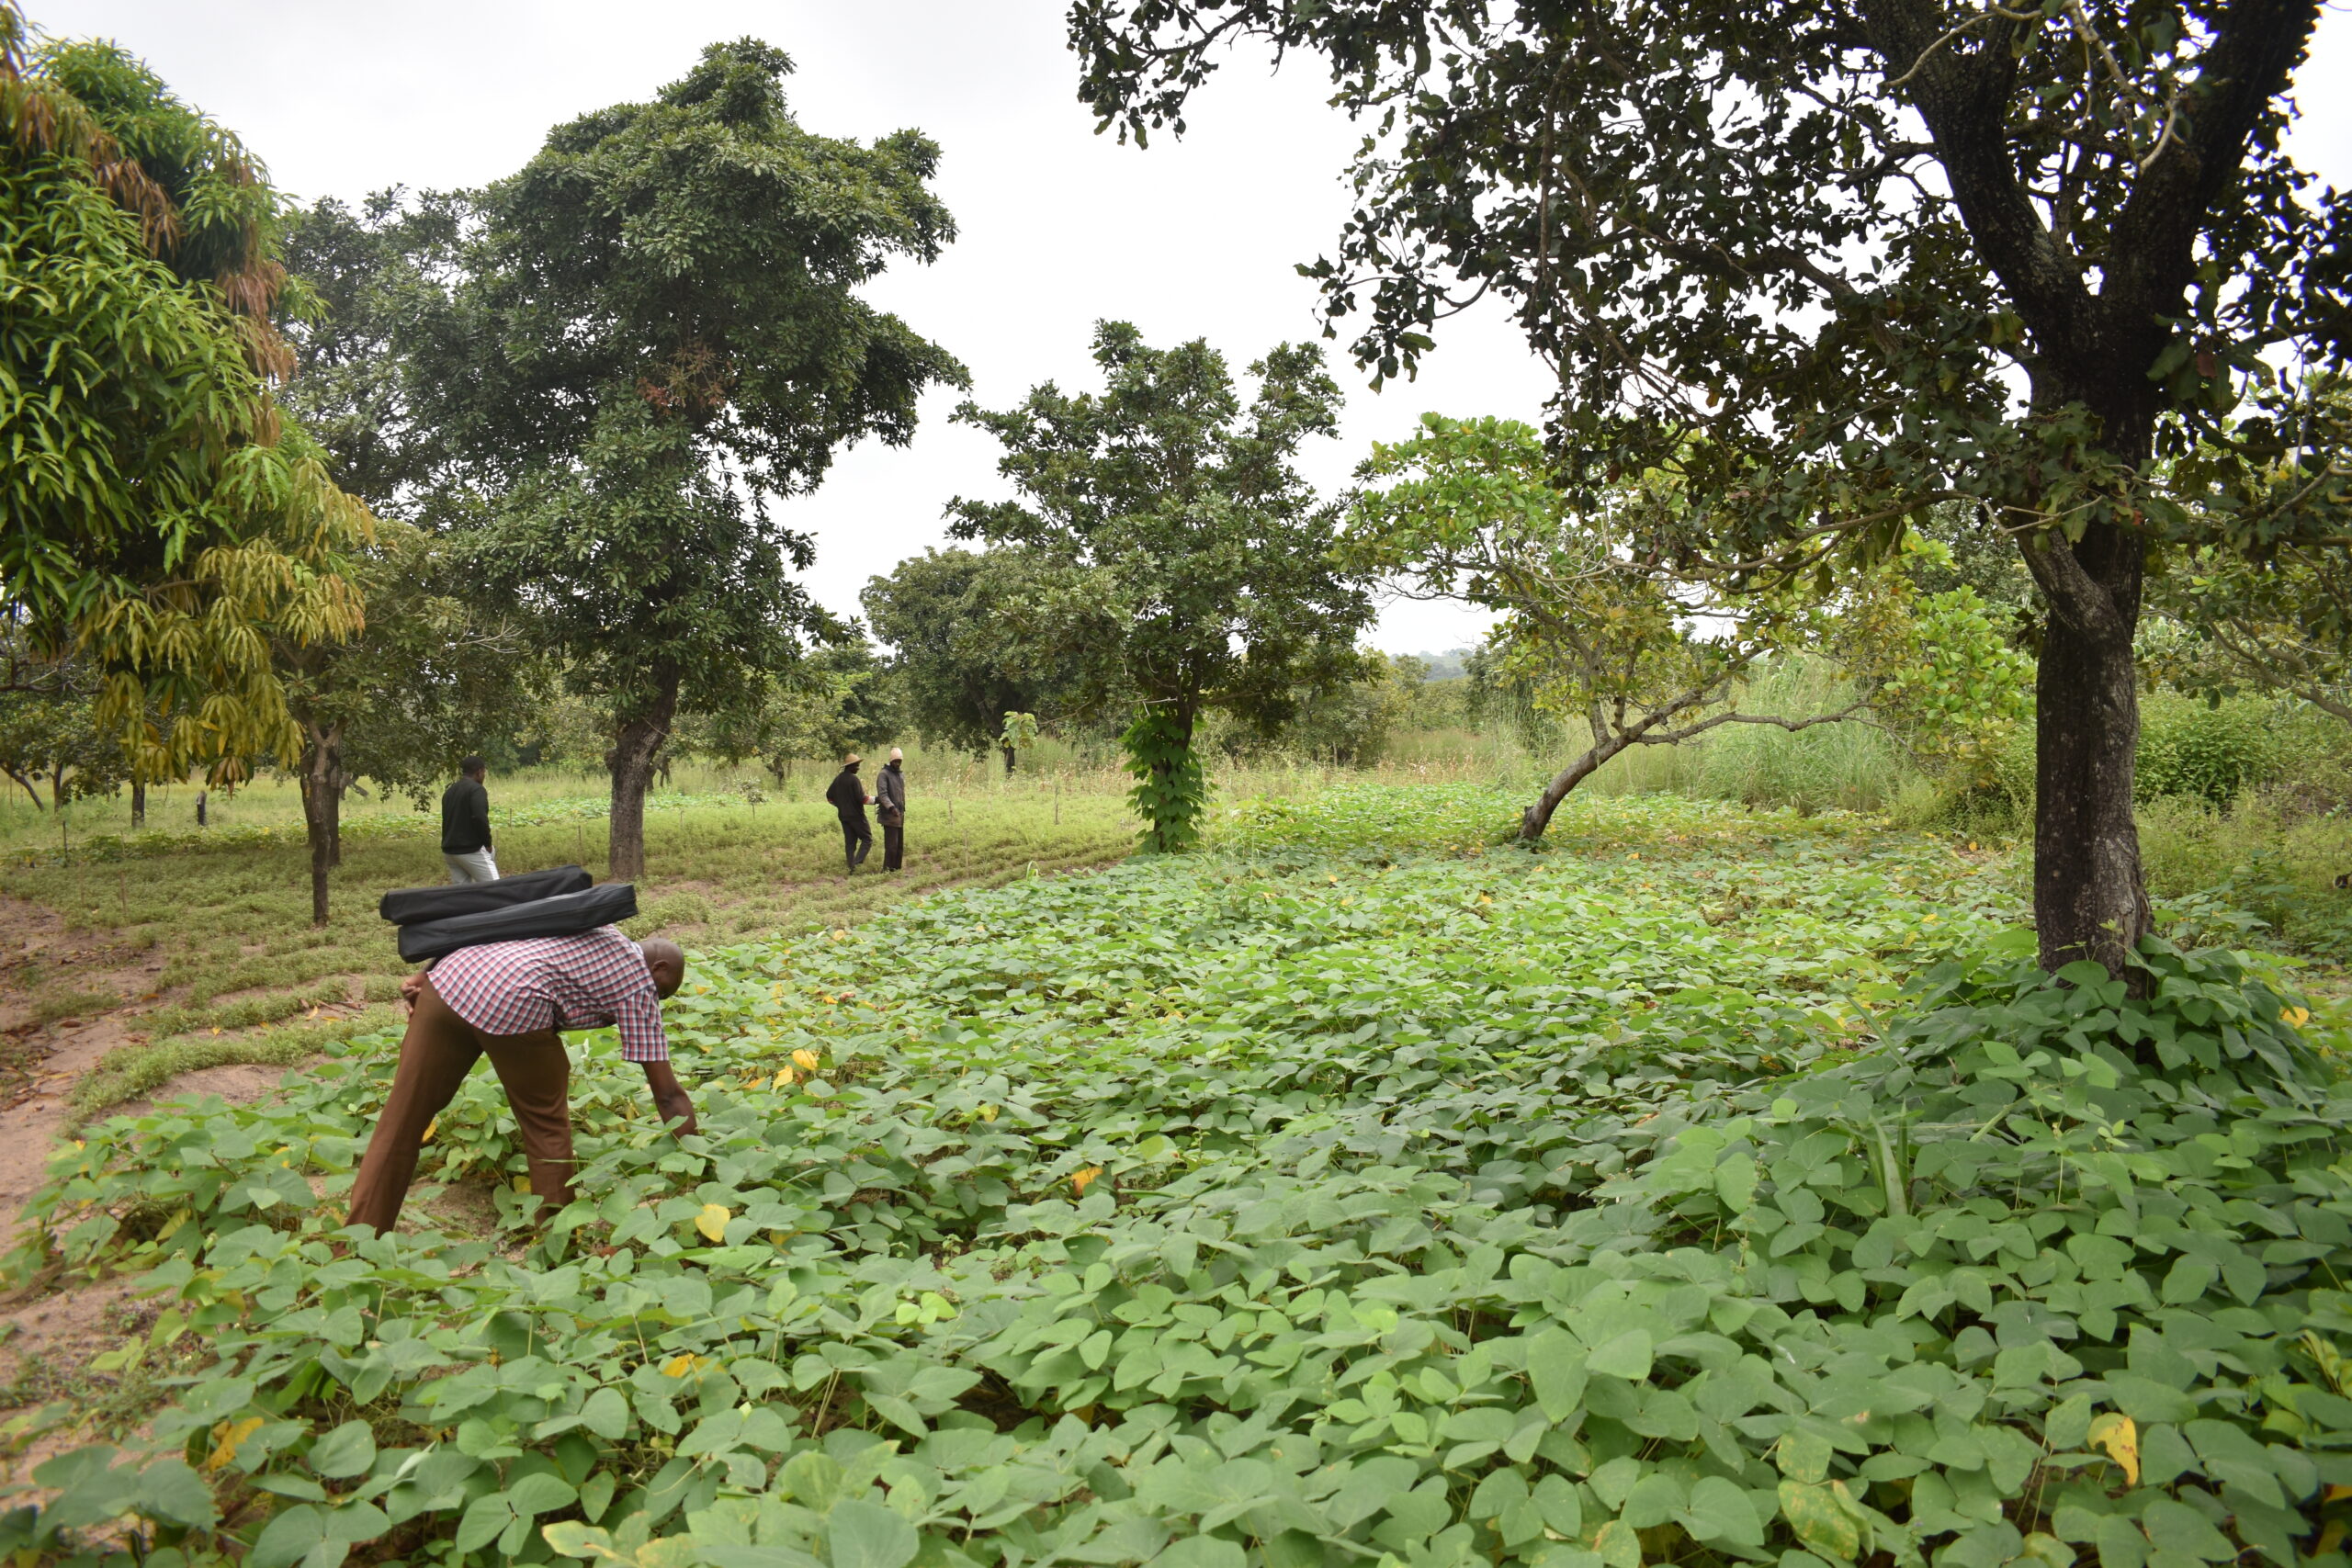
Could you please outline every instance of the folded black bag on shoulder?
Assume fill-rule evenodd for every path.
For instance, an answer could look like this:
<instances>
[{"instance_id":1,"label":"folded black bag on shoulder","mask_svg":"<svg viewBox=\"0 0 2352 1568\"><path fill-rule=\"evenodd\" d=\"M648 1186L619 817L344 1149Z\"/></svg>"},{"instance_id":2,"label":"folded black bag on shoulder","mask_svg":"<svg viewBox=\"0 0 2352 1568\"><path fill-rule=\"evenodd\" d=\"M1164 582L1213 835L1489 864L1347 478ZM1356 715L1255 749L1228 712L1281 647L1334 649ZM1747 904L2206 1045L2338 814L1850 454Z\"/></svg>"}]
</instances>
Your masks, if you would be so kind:
<instances>
[{"instance_id":1,"label":"folded black bag on shoulder","mask_svg":"<svg viewBox=\"0 0 2352 1568\"><path fill-rule=\"evenodd\" d=\"M501 878L493 882L393 890L385 894L379 903L379 915L388 921L402 926L450 919L585 890L593 886L593 876L579 865L569 865Z\"/></svg>"},{"instance_id":2,"label":"folded black bag on shoulder","mask_svg":"<svg viewBox=\"0 0 2352 1568\"><path fill-rule=\"evenodd\" d=\"M633 885L610 883L581 892L541 898L526 903L399 928L399 950L402 960L413 963L440 957L462 948L502 942L573 935L633 918L639 912Z\"/></svg>"}]
</instances>

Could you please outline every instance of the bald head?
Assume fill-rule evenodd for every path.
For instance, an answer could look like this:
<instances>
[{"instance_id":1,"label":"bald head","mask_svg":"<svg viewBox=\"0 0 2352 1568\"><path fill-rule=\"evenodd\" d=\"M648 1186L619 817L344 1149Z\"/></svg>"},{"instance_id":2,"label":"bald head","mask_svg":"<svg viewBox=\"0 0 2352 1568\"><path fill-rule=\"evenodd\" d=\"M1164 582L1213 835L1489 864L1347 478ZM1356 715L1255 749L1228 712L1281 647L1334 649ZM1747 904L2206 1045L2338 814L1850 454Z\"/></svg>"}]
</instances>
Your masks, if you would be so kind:
<instances>
[{"instance_id":1,"label":"bald head","mask_svg":"<svg viewBox=\"0 0 2352 1568\"><path fill-rule=\"evenodd\" d=\"M675 942L658 937L646 939L639 944L659 995L665 998L675 993L683 982L685 962L683 951Z\"/></svg>"}]
</instances>

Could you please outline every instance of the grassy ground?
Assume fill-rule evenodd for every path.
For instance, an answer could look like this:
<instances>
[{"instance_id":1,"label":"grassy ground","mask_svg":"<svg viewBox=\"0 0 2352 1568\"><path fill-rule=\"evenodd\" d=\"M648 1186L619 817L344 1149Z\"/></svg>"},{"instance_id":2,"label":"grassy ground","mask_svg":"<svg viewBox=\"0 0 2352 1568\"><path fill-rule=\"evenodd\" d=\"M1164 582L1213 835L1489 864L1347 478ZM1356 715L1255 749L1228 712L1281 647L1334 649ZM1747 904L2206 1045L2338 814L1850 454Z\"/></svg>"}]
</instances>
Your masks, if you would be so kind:
<instances>
[{"instance_id":1,"label":"grassy ground","mask_svg":"<svg viewBox=\"0 0 2352 1568\"><path fill-rule=\"evenodd\" d=\"M36 1020L84 1016L130 1004L144 1038L76 1089L76 1109L89 1112L194 1066L287 1060L381 1021L404 967L374 906L385 889L443 880L436 837L389 813L356 817L331 886L331 922L310 925L307 854L269 785L247 792L248 818L234 830L107 859L22 853L0 864L0 890L48 908L118 950L166 959L149 994L100 997L66 974L22 976ZM834 813L815 801L729 795L711 777L685 777L649 812L649 874L640 880L637 935L662 931L696 947L741 935L846 926L930 889L1097 865L1125 853L1135 833L1123 800L1098 786L1081 794L1069 779L1005 786L975 773L914 799L905 874L885 878L876 854L855 878L845 877ZM603 874L605 826L576 779L502 781L495 795L500 866L511 873L576 861ZM403 831L370 832L387 818Z\"/></svg>"}]
</instances>

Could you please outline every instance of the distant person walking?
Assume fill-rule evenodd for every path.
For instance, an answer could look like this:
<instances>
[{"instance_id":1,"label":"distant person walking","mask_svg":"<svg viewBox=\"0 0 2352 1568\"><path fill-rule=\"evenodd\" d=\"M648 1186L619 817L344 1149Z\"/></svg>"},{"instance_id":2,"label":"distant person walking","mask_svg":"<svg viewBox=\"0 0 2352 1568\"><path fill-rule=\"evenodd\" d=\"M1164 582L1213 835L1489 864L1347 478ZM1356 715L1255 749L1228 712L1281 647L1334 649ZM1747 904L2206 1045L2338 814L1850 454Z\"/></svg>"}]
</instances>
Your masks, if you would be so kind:
<instances>
[{"instance_id":1,"label":"distant person walking","mask_svg":"<svg viewBox=\"0 0 2352 1568\"><path fill-rule=\"evenodd\" d=\"M442 799L442 850L452 885L490 882L500 879L493 857L485 781L487 765L480 755L469 755L460 761L461 776L447 788Z\"/></svg>"},{"instance_id":2,"label":"distant person walking","mask_svg":"<svg viewBox=\"0 0 2352 1568\"><path fill-rule=\"evenodd\" d=\"M872 831L864 808L874 800L865 792L858 774L861 759L854 752L845 757L844 765L827 789L825 799L836 807L843 832L847 874L852 875L872 849Z\"/></svg>"},{"instance_id":3,"label":"distant person walking","mask_svg":"<svg viewBox=\"0 0 2352 1568\"><path fill-rule=\"evenodd\" d=\"M876 814L883 830L885 872L899 872L903 867L906 789L902 768L903 751L894 747L876 785Z\"/></svg>"}]
</instances>

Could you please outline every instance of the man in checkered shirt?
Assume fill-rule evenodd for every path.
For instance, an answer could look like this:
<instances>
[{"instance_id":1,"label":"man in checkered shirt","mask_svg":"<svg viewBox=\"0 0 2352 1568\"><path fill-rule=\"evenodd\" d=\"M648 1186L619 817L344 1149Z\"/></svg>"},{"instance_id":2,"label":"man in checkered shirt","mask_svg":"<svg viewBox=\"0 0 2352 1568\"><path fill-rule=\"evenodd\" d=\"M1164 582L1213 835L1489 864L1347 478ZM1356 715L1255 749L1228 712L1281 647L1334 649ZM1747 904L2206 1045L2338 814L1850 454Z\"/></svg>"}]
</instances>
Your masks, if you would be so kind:
<instances>
[{"instance_id":1,"label":"man in checkered shirt","mask_svg":"<svg viewBox=\"0 0 2352 1568\"><path fill-rule=\"evenodd\" d=\"M531 1189L550 1215L571 1201L572 1142L567 1095L569 1061L559 1031L613 1026L621 1037L623 1058L642 1065L657 1111L683 1134L696 1131L693 1105L671 1067L659 1004L683 983L684 955L675 944L659 938L639 944L608 925L580 935L494 942L458 950L401 982L410 1015L390 1093L356 1178L348 1224L371 1225L380 1235L393 1228L412 1180L424 1136L481 1055L489 1055L516 1117L527 1157Z\"/></svg>"}]
</instances>

